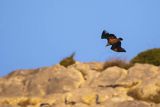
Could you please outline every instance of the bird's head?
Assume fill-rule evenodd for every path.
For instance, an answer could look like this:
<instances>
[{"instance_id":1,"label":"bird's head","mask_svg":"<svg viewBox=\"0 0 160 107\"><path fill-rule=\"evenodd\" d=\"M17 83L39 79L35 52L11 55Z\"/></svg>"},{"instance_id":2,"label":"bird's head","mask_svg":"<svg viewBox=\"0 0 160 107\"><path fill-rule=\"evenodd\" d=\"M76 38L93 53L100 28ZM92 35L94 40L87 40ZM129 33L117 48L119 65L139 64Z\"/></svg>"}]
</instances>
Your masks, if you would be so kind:
<instances>
[{"instance_id":1,"label":"bird's head","mask_svg":"<svg viewBox=\"0 0 160 107\"><path fill-rule=\"evenodd\" d=\"M117 38L121 41L124 39L122 38Z\"/></svg>"}]
</instances>

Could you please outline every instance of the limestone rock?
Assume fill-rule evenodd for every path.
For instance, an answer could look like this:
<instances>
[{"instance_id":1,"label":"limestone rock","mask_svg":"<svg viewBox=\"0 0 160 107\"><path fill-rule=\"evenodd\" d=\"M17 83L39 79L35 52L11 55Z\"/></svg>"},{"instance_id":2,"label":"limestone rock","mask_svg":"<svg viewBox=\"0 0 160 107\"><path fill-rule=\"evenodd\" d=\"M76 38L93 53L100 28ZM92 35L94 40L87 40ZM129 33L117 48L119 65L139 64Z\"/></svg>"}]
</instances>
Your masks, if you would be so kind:
<instances>
[{"instance_id":1,"label":"limestone rock","mask_svg":"<svg viewBox=\"0 0 160 107\"><path fill-rule=\"evenodd\" d=\"M77 63L69 67L70 68L75 68L76 69L82 74L85 81L83 85L82 83L82 86L86 86L90 85L93 80L97 77L99 76L100 72L98 72L93 68L96 68L97 63L96 65L96 63L92 63L86 64L88 63L83 63L77 62Z\"/></svg>"},{"instance_id":2,"label":"limestone rock","mask_svg":"<svg viewBox=\"0 0 160 107\"><path fill-rule=\"evenodd\" d=\"M102 62L87 62L89 63L84 63L88 65L91 70L100 71L104 70L103 69L104 63Z\"/></svg>"},{"instance_id":3,"label":"limestone rock","mask_svg":"<svg viewBox=\"0 0 160 107\"><path fill-rule=\"evenodd\" d=\"M84 82L83 77L80 72L73 68L71 69L66 69L58 65L58 67L56 66L52 68L52 67L47 68L42 70L42 69L31 70L27 71L28 70L23 70L17 71L13 73L6 77L5 78L5 79L0 82L1 91L0 95L3 96L27 96L25 95L34 96L42 96L48 94L56 93L60 93L71 90L77 88Z\"/></svg>"},{"instance_id":4,"label":"limestone rock","mask_svg":"<svg viewBox=\"0 0 160 107\"><path fill-rule=\"evenodd\" d=\"M119 81L124 80L122 79L126 78L127 74L127 70L119 68L120 67L112 67L110 68L109 68L105 70L93 81L92 86L98 87L96 86L105 87L116 87L118 84L118 86L122 84L119 84Z\"/></svg>"},{"instance_id":5,"label":"limestone rock","mask_svg":"<svg viewBox=\"0 0 160 107\"><path fill-rule=\"evenodd\" d=\"M135 98L136 99L147 101L150 101L156 103L160 103L160 86L156 84L159 84L160 78L160 74L159 76L154 76L156 77L147 79L146 80L141 82L141 84L129 90L128 95L129 95Z\"/></svg>"},{"instance_id":6,"label":"limestone rock","mask_svg":"<svg viewBox=\"0 0 160 107\"><path fill-rule=\"evenodd\" d=\"M145 103L146 102L134 101L123 101L125 102L117 103L115 107L151 107L151 104Z\"/></svg>"},{"instance_id":7,"label":"limestone rock","mask_svg":"<svg viewBox=\"0 0 160 107\"><path fill-rule=\"evenodd\" d=\"M131 67L128 71L128 78L135 79L143 80L154 77L155 76L159 74L160 68L157 67L157 66L146 64L135 64L135 66Z\"/></svg>"},{"instance_id":8,"label":"limestone rock","mask_svg":"<svg viewBox=\"0 0 160 107\"><path fill-rule=\"evenodd\" d=\"M126 82L130 82L130 84L137 83L133 88L132 86L128 92L128 95L134 97L136 99L144 101L150 101L156 103L160 103L160 96L159 98L160 94L159 95L160 91L160 85L158 85L160 80L160 71L159 67L153 66L154 65L144 64L136 64L135 66L129 69L129 72L127 77Z\"/></svg>"},{"instance_id":9,"label":"limestone rock","mask_svg":"<svg viewBox=\"0 0 160 107\"><path fill-rule=\"evenodd\" d=\"M91 62L85 63L77 62L67 67L62 66L58 64L53 66L27 70L19 70L15 71L4 77L0 78L0 107L160 107L160 67L155 66L147 64L136 64L128 70L114 66L103 70L103 63L95 62Z\"/></svg>"}]
</instances>

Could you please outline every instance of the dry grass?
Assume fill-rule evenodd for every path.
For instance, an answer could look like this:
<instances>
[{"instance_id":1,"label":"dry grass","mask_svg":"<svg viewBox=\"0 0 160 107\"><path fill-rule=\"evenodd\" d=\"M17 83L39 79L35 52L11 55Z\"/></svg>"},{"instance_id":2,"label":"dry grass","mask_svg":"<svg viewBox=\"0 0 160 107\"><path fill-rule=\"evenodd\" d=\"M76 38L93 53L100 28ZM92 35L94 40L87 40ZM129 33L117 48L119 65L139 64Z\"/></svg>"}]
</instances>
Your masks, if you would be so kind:
<instances>
[{"instance_id":1,"label":"dry grass","mask_svg":"<svg viewBox=\"0 0 160 107\"><path fill-rule=\"evenodd\" d=\"M117 66L118 67L126 69L128 69L134 64L131 64L131 63L121 59L112 59L110 60L109 60L104 63L103 70L109 67Z\"/></svg>"}]
</instances>

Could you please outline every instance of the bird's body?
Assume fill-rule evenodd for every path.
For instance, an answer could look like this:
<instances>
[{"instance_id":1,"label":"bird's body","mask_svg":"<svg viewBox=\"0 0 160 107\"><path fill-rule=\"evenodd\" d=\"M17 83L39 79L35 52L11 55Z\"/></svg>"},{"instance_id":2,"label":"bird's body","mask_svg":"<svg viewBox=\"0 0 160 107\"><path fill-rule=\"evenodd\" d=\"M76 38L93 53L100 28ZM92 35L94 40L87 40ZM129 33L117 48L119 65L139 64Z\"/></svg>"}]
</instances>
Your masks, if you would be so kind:
<instances>
[{"instance_id":1,"label":"bird's body","mask_svg":"<svg viewBox=\"0 0 160 107\"><path fill-rule=\"evenodd\" d=\"M120 52L126 52L126 50L125 49L121 47L121 41L124 39L120 38L117 38L114 34L110 34L104 30L102 33L101 38L102 39L107 39L107 45L105 46L109 46L112 45L111 48L113 51Z\"/></svg>"}]
</instances>

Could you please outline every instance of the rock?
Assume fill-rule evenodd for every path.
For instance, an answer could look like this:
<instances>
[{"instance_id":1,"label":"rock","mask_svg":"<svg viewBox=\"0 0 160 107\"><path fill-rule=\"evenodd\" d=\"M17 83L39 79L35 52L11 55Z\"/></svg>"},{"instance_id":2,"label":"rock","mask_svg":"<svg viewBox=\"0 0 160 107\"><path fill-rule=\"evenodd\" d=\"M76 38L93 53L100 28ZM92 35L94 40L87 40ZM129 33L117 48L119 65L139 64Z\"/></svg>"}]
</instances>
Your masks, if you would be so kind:
<instances>
[{"instance_id":1,"label":"rock","mask_svg":"<svg viewBox=\"0 0 160 107\"><path fill-rule=\"evenodd\" d=\"M47 103L42 103L41 102L40 107L51 107L51 105Z\"/></svg>"},{"instance_id":2,"label":"rock","mask_svg":"<svg viewBox=\"0 0 160 107\"><path fill-rule=\"evenodd\" d=\"M7 98L6 96L6 98L4 97L0 99L0 104L11 106L19 107L28 106L38 106L38 105L42 100L43 99L36 97L38 98L34 97L36 98L32 97L11 97Z\"/></svg>"},{"instance_id":3,"label":"rock","mask_svg":"<svg viewBox=\"0 0 160 107\"><path fill-rule=\"evenodd\" d=\"M128 70L114 66L103 70L103 63L94 62L90 62L86 63L77 62L67 67L62 66L58 64L50 67L45 67L36 69L26 70L19 70L15 71L4 77L0 78L0 107L61 107L160 107L160 67L155 66L147 64L136 64Z\"/></svg>"},{"instance_id":4,"label":"rock","mask_svg":"<svg viewBox=\"0 0 160 107\"><path fill-rule=\"evenodd\" d=\"M146 102L133 101L123 101L125 102L117 103L115 107L151 107L151 104L145 103Z\"/></svg>"},{"instance_id":5,"label":"rock","mask_svg":"<svg viewBox=\"0 0 160 107\"><path fill-rule=\"evenodd\" d=\"M160 107L160 104L156 104L155 106L154 103L152 107Z\"/></svg>"},{"instance_id":6,"label":"rock","mask_svg":"<svg viewBox=\"0 0 160 107\"><path fill-rule=\"evenodd\" d=\"M75 68L76 69L82 74L85 81L84 84L83 83L81 87L87 86L90 85L93 80L97 77L99 77L97 76L101 73L94 70L93 69L90 64L83 63L77 62L77 63L69 67L70 68Z\"/></svg>"},{"instance_id":7,"label":"rock","mask_svg":"<svg viewBox=\"0 0 160 107\"><path fill-rule=\"evenodd\" d=\"M135 66L131 67L128 71L128 78L135 79L143 80L154 77L155 76L159 74L160 68L157 67L157 66L146 64L135 64Z\"/></svg>"},{"instance_id":8,"label":"rock","mask_svg":"<svg viewBox=\"0 0 160 107\"><path fill-rule=\"evenodd\" d=\"M78 103L73 106L74 107L90 107L90 106L83 103Z\"/></svg>"},{"instance_id":9,"label":"rock","mask_svg":"<svg viewBox=\"0 0 160 107\"><path fill-rule=\"evenodd\" d=\"M151 79L151 78L144 81L141 81L143 82L139 85L129 90L128 95L129 95L135 98L136 99L146 101L150 101L156 103L160 103L160 86L156 85L158 84L160 80L160 76L156 77L155 77Z\"/></svg>"},{"instance_id":10,"label":"rock","mask_svg":"<svg viewBox=\"0 0 160 107\"><path fill-rule=\"evenodd\" d=\"M129 83L129 81L133 83L133 82L137 82L138 84L131 88L130 89L128 93L128 95L134 97L136 99L144 101L150 101L156 103L160 103L160 97L159 99L160 93L160 85L158 85L160 80L160 71L159 67L153 66L154 65L144 64L136 64L135 66L129 69L129 73L126 81L128 81Z\"/></svg>"},{"instance_id":11,"label":"rock","mask_svg":"<svg viewBox=\"0 0 160 107\"><path fill-rule=\"evenodd\" d=\"M66 69L58 65L58 67L51 67L44 69L30 70L29 69L29 73L25 73L28 72L28 71L21 70L23 71L18 71L15 73L10 74L10 76L7 76L4 80L0 81L4 83L1 83L1 91L0 95L3 96L3 95L14 96L22 96L29 95L36 96L38 95L43 96L43 95L61 92L69 91L73 89L77 88L84 82L82 74L80 72L73 68L71 69ZM28 76L25 76L26 75Z\"/></svg>"},{"instance_id":12,"label":"rock","mask_svg":"<svg viewBox=\"0 0 160 107\"><path fill-rule=\"evenodd\" d=\"M38 92L36 91L40 89L39 88L43 89L43 90L45 93L46 94L60 93L70 91L73 89L79 88L82 83L84 82L83 77L80 72L75 69L66 69L68 70L57 71L52 74L49 71L46 77L45 75L47 74L44 71L42 75L41 73L36 75L37 78L33 77L34 78L29 79L29 82L31 82L31 85L29 86L29 90L32 90L32 93L35 88L35 85L38 84L42 87L37 87L37 90L34 91ZM41 78L44 77L43 79ZM41 84L40 82L41 80Z\"/></svg>"},{"instance_id":13,"label":"rock","mask_svg":"<svg viewBox=\"0 0 160 107\"><path fill-rule=\"evenodd\" d=\"M113 87L121 86L121 84L119 84L119 81L124 80L122 79L126 78L127 74L127 70L119 68L120 67L111 67L107 69L102 72L93 82L91 86L100 87L110 87L115 88Z\"/></svg>"},{"instance_id":14,"label":"rock","mask_svg":"<svg viewBox=\"0 0 160 107\"><path fill-rule=\"evenodd\" d=\"M104 70L103 69L104 63L102 62L87 62L89 63L84 63L88 65L91 70L100 71Z\"/></svg>"},{"instance_id":15,"label":"rock","mask_svg":"<svg viewBox=\"0 0 160 107\"><path fill-rule=\"evenodd\" d=\"M84 93L84 97L83 95L81 99L84 104L91 105L95 103L96 103L96 97L97 97L95 93L90 93L92 92L85 94Z\"/></svg>"}]
</instances>

